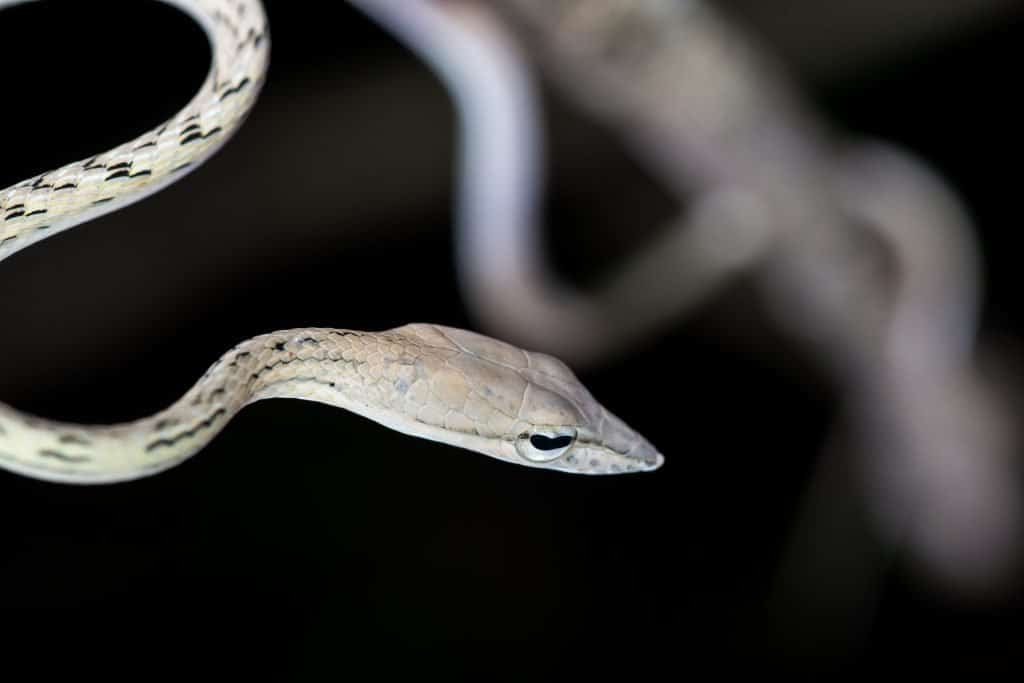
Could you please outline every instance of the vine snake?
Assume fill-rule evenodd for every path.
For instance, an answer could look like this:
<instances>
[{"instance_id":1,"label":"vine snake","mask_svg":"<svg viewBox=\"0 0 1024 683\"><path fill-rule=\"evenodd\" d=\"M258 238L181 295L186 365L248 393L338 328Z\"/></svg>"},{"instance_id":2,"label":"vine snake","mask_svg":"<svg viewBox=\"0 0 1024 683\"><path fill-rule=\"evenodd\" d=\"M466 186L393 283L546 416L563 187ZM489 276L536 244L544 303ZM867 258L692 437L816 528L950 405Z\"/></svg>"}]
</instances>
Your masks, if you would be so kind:
<instances>
[{"instance_id":1,"label":"vine snake","mask_svg":"<svg viewBox=\"0 0 1024 683\"><path fill-rule=\"evenodd\" d=\"M431 324L411 324L380 332L317 328L284 330L249 339L227 352L173 405L154 415L127 423L103 426L63 423L30 416L0 402L0 467L38 479L79 484L118 482L148 476L181 463L207 445L245 405L262 399L284 397L311 400L343 408L403 433L456 446L517 464L575 473L604 474L654 470L664 462L661 454L646 440L597 402L564 363L544 354L528 351L476 333ZM39 175L0 191L0 260L39 241L148 196L183 177L213 155L245 121L264 82L269 58L269 32L260 0L162 0L190 14L206 31L214 54L209 74L195 97L168 122L106 152ZM0 0L1 8L32 0Z\"/></svg>"}]
</instances>

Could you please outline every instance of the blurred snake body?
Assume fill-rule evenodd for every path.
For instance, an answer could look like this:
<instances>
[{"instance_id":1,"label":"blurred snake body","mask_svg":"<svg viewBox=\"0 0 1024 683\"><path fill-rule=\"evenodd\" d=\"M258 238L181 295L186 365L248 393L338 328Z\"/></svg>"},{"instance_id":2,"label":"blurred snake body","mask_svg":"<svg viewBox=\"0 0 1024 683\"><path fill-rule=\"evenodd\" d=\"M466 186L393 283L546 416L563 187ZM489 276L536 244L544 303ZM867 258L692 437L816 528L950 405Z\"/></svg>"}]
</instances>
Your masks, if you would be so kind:
<instances>
[{"instance_id":1,"label":"blurred snake body","mask_svg":"<svg viewBox=\"0 0 1024 683\"><path fill-rule=\"evenodd\" d=\"M96 426L61 423L28 415L0 402L0 467L39 479L72 483L102 483L135 479L170 468L200 451L247 404L266 398L283 397L306 399L341 407L404 433L453 445L519 464L571 472L597 474L652 470L661 465L663 457L642 437L598 403L563 363L547 355L530 352L476 333L429 324L412 324L381 332L315 328L280 331L246 340L221 357L179 401L157 415L118 425ZM269 54L269 35L265 14L259 0L163 0L186 11L202 25L210 39L213 55L210 73L197 94L178 114L161 126L111 150L37 176L0 191L0 260L41 240L142 199L177 180L204 162L239 128L253 106L265 78ZM0 0L0 9L25 0Z\"/></svg>"}]
</instances>

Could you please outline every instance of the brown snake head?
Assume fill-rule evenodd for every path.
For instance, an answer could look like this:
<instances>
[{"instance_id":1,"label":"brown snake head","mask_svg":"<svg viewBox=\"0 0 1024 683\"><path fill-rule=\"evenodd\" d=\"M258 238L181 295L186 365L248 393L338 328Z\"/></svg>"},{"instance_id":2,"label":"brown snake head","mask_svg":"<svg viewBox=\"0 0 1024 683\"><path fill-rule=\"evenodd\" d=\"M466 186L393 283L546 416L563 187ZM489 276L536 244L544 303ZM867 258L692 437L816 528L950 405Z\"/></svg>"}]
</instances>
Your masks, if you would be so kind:
<instances>
[{"instance_id":1,"label":"brown snake head","mask_svg":"<svg viewBox=\"0 0 1024 683\"><path fill-rule=\"evenodd\" d=\"M654 470L661 466L664 458L649 442L595 400L566 364L548 355L525 350L473 332L430 324L411 324L389 331L422 351L414 354L418 380L424 382L433 399L440 401L445 410L416 414L417 425L403 424L403 431L466 448L517 464L575 473L608 474Z\"/></svg>"}]
</instances>

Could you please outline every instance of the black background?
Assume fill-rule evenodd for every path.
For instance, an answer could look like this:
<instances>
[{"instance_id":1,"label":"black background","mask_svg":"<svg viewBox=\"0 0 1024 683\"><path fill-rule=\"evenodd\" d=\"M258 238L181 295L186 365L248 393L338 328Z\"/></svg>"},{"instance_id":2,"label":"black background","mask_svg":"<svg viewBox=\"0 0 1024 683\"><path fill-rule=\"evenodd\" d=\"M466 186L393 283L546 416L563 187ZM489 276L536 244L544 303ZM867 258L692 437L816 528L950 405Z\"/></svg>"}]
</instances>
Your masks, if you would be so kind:
<instances>
[{"instance_id":1,"label":"black background","mask_svg":"<svg viewBox=\"0 0 1024 683\"><path fill-rule=\"evenodd\" d=\"M704 669L841 669L854 672L1024 670L1019 586L987 600L968 600L936 587L893 557L860 611L830 613L823 595L844 582L842 566L780 596L774 590L787 539L836 415L835 392L756 321L745 333L764 334L764 350L727 339L734 318L759 320L742 283L715 304L613 363L580 372L596 396L659 446L669 461L658 474L602 478L571 477L516 467L400 435L325 406L281 400L248 407L202 455L158 477L112 487L59 487L0 472L2 660L88 671L267 674L290 680L407 676L486 680L551 680L613 675L647 681L663 670L676 678ZM4 402L47 417L90 422L121 421L155 412L179 396L217 356L239 340L268 330L310 325L379 329L419 320L473 327L458 296L451 256L454 114L443 90L422 65L345 3L268 2L274 51L268 84L248 124L214 160L158 196L14 256L0 267L0 368ZM1022 108L1017 100L1023 16L1013 12L915 50L806 84L819 107L847 129L895 140L926 158L960 191L977 221L988 272L984 330L989 341L1012 352L1024 322L1019 293L1018 243ZM157 3L53 1L19 7L0 14L0 187L123 141L171 115L195 91L207 68L204 36L184 15ZM605 131L551 96L550 242L558 265L583 284L642 243L674 209ZM882 552L856 528L849 542Z\"/></svg>"}]
</instances>

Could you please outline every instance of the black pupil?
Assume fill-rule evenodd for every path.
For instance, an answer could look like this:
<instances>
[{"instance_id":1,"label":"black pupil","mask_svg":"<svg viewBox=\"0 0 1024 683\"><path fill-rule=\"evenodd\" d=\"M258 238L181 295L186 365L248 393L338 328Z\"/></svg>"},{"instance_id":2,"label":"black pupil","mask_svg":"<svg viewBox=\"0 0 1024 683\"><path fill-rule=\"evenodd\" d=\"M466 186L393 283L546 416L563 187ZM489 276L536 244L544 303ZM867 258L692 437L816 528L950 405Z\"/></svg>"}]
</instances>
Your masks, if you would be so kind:
<instances>
[{"instance_id":1,"label":"black pupil","mask_svg":"<svg viewBox=\"0 0 1024 683\"><path fill-rule=\"evenodd\" d=\"M572 443L572 436L565 435L552 438L546 436L535 434L530 437L530 441L533 447L539 450L546 451L554 450L566 447Z\"/></svg>"}]
</instances>

